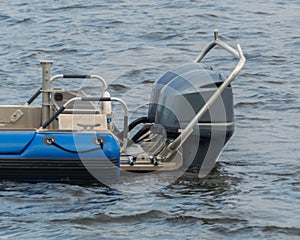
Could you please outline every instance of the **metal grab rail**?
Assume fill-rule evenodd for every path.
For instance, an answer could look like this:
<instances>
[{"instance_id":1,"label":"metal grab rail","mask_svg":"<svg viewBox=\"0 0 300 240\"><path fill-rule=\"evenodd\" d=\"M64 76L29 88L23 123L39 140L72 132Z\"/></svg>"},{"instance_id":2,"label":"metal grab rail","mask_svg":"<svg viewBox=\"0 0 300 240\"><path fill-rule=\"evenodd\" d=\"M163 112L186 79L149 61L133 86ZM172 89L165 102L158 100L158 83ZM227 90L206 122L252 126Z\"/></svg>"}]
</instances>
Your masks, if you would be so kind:
<instances>
[{"instance_id":1,"label":"metal grab rail","mask_svg":"<svg viewBox=\"0 0 300 240\"><path fill-rule=\"evenodd\" d=\"M239 44L237 44L237 50L233 48L225 43L219 40L218 35L218 30L214 30L214 39L200 54L194 61L195 63L199 63L209 52L211 50L217 45L223 48L232 54L240 59L237 65L231 73L221 85L214 93L185 128L178 137L165 148L162 153L159 154L159 158L166 159L172 156L182 145L190 135L193 131L193 128L209 109L214 103L222 93L230 84L235 78L241 70L245 64L246 60L244 56L241 48Z\"/></svg>"},{"instance_id":2,"label":"metal grab rail","mask_svg":"<svg viewBox=\"0 0 300 240\"><path fill-rule=\"evenodd\" d=\"M29 106L41 93L42 91L42 87L41 87L32 95L33 96L29 98L25 104L25 106Z\"/></svg>"},{"instance_id":3,"label":"metal grab rail","mask_svg":"<svg viewBox=\"0 0 300 240\"><path fill-rule=\"evenodd\" d=\"M77 97L73 98L68 101L63 105L48 119L44 122L40 128L40 130L42 130L48 127L64 110L72 103L78 100L79 101L99 101L97 102L106 101L114 101L119 102L123 106L124 112L124 120L123 139L123 150L125 151L127 147L128 141L128 119L129 113L127 105L123 100L118 98L112 97L95 97L91 96L89 97Z\"/></svg>"},{"instance_id":4,"label":"metal grab rail","mask_svg":"<svg viewBox=\"0 0 300 240\"><path fill-rule=\"evenodd\" d=\"M195 63L199 63L209 52L209 51L217 45L218 45L221 47L222 47L230 53L234 55L235 57L240 58L244 57L242 52L240 50L239 52L240 45L238 44L237 43L237 48L238 50L235 49L220 40L219 41L218 34L218 30L214 30L214 41L211 42L199 55L194 61ZM242 54L242 56L240 55L240 51Z\"/></svg>"},{"instance_id":5,"label":"metal grab rail","mask_svg":"<svg viewBox=\"0 0 300 240\"><path fill-rule=\"evenodd\" d=\"M59 74L54 76L50 79L50 81L51 83L60 78L71 79L69 78L76 79L96 79L100 80L103 85L104 89L104 91L107 90L108 86L106 82L103 77L102 77L98 75L81 75L69 74L71 75L67 74Z\"/></svg>"},{"instance_id":6,"label":"metal grab rail","mask_svg":"<svg viewBox=\"0 0 300 240\"><path fill-rule=\"evenodd\" d=\"M104 79L104 78L98 75L78 75L70 74L72 75L64 74L59 74L50 78L50 83L51 83L58 79L62 78L85 79L96 79L100 80L103 85L104 89L104 91L107 90L108 86L108 85ZM42 92L42 87L36 91L34 95L30 98L29 99L25 104L27 106L31 104Z\"/></svg>"}]
</instances>

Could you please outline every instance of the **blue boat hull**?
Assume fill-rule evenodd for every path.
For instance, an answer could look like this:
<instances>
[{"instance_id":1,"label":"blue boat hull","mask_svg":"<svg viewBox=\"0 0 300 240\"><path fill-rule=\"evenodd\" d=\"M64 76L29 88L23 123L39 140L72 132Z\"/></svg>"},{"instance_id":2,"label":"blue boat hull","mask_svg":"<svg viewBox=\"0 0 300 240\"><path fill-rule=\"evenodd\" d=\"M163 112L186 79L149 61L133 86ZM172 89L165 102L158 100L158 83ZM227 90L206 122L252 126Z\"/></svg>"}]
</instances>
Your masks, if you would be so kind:
<instances>
[{"instance_id":1,"label":"blue boat hull","mask_svg":"<svg viewBox=\"0 0 300 240\"><path fill-rule=\"evenodd\" d=\"M34 130L18 131L10 131L0 131L0 180L9 180L39 182L41 181L64 182L93 182L100 181L104 183L118 180L120 172L120 148L119 144L111 134L101 133L93 133L55 132L51 131L39 132Z\"/></svg>"}]
</instances>

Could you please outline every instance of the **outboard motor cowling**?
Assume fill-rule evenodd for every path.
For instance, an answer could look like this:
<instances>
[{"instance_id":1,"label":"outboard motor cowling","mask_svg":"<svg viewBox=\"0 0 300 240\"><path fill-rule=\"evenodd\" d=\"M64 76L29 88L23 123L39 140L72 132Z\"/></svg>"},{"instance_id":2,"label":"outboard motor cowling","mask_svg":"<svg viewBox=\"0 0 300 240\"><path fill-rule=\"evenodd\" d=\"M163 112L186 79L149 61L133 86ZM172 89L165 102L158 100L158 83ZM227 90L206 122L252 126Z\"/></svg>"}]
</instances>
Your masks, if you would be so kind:
<instances>
[{"instance_id":1,"label":"outboard motor cowling","mask_svg":"<svg viewBox=\"0 0 300 240\"><path fill-rule=\"evenodd\" d=\"M183 172L192 166L200 167L198 177L202 178L206 176L214 166L224 146L233 134L234 130L233 98L232 93L231 84L245 64L246 60L239 44L237 44L236 49L219 40L217 30L214 31L214 40L204 48L192 63L182 65L167 72L163 75L154 83L147 117L142 117L132 122L129 126L129 131L141 123L145 125L131 138L132 142L138 145L150 156L167 165L179 169ZM239 60L236 66L229 75L225 79L211 68L201 63L201 62L215 46L220 47L230 53ZM164 142L158 145L156 139L160 139L159 143Z\"/></svg>"},{"instance_id":2,"label":"outboard motor cowling","mask_svg":"<svg viewBox=\"0 0 300 240\"><path fill-rule=\"evenodd\" d=\"M159 124L165 128L169 140L175 139L201 109L216 90L223 82L224 78L209 67L201 63L190 63L178 67L166 73L154 83L151 98L148 115L148 119L156 124ZM197 126L194 126L193 133L183 146L183 157L189 159L189 163L193 166L201 166L207 152L212 139L217 138L219 147L215 147L217 153L210 156L216 159L222 148L232 135L234 130L233 99L231 85L225 90L213 105L198 122ZM195 159L192 162L190 159Z\"/></svg>"}]
</instances>

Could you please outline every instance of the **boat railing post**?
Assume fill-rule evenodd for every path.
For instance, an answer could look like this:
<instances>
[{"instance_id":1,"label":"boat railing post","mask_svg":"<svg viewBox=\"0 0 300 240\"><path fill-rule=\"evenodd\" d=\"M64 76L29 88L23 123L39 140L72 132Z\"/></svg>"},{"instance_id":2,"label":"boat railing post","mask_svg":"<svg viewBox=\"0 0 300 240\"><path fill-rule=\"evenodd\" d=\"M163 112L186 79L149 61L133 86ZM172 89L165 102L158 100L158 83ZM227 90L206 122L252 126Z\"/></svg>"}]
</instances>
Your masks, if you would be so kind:
<instances>
[{"instance_id":1,"label":"boat railing post","mask_svg":"<svg viewBox=\"0 0 300 240\"><path fill-rule=\"evenodd\" d=\"M48 120L50 116L51 112L51 106L50 99L51 89L50 84L51 74L50 76L51 67L53 63L53 61L45 60L40 61L40 63L42 66L42 91L41 89L42 95L42 122L44 122Z\"/></svg>"}]
</instances>

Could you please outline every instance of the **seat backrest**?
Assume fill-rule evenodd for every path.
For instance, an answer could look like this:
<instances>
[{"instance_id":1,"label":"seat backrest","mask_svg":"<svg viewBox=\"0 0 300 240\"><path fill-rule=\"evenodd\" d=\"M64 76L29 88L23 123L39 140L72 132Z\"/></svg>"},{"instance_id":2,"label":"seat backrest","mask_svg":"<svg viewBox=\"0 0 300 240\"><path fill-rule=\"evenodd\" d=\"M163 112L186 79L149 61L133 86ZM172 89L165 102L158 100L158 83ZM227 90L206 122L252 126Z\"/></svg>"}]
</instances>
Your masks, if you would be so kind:
<instances>
[{"instance_id":1,"label":"seat backrest","mask_svg":"<svg viewBox=\"0 0 300 240\"><path fill-rule=\"evenodd\" d=\"M107 119L105 114L60 114L58 118L58 123L59 129L70 130L94 130L92 129L99 130L107 130Z\"/></svg>"}]
</instances>

